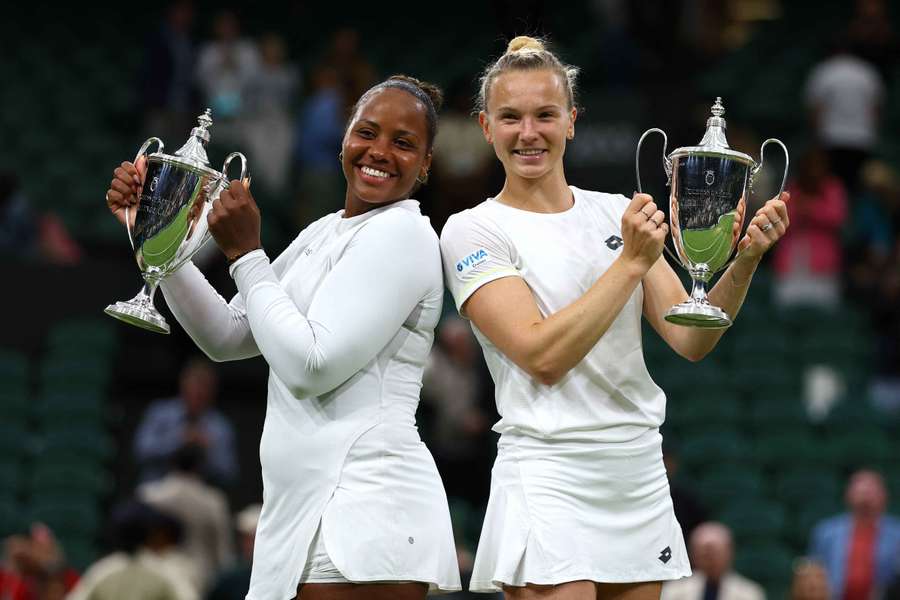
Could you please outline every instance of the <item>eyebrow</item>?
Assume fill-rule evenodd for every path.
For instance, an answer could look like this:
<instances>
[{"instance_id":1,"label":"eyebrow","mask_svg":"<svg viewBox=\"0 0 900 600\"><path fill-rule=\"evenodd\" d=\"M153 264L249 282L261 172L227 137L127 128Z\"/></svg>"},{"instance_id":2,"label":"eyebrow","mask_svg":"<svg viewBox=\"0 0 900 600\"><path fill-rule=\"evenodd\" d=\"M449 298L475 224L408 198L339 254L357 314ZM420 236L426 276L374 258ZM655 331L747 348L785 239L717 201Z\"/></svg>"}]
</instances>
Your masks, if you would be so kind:
<instances>
[{"instance_id":1,"label":"eyebrow","mask_svg":"<svg viewBox=\"0 0 900 600\"><path fill-rule=\"evenodd\" d=\"M377 129L381 130L382 128L377 122L367 119L359 119L356 124L356 126L363 124L370 126ZM396 136L397 135L414 137L418 139L420 135L414 132L404 129L400 129L395 131Z\"/></svg>"},{"instance_id":2,"label":"eyebrow","mask_svg":"<svg viewBox=\"0 0 900 600\"><path fill-rule=\"evenodd\" d=\"M553 104L549 104L537 108L536 111L555 110L561 110L561 106ZM502 106L497 109L498 112L503 111L517 112L521 112L519 109L508 106Z\"/></svg>"}]
</instances>

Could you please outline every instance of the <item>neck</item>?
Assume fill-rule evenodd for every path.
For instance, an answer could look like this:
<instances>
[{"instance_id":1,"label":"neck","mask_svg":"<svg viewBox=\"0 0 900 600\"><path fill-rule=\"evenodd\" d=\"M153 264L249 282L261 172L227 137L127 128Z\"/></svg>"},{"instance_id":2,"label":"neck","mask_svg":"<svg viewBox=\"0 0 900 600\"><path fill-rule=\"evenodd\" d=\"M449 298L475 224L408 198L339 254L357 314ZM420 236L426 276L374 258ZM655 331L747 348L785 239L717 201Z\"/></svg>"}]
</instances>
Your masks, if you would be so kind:
<instances>
[{"instance_id":1,"label":"neck","mask_svg":"<svg viewBox=\"0 0 900 600\"><path fill-rule=\"evenodd\" d=\"M572 193L568 187L563 171L561 167L538 179L529 179L513 176L507 176L503 189L497 196L498 201L513 207L534 212L545 213L553 213L562 212L572 207L573 203Z\"/></svg>"},{"instance_id":2,"label":"neck","mask_svg":"<svg viewBox=\"0 0 900 600\"><path fill-rule=\"evenodd\" d=\"M350 197L349 194L345 201L343 218L350 218L361 215L374 209L384 207L409 198L400 198L396 200L379 203L369 203L356 198Z\"/></svg>"}]
</instances>

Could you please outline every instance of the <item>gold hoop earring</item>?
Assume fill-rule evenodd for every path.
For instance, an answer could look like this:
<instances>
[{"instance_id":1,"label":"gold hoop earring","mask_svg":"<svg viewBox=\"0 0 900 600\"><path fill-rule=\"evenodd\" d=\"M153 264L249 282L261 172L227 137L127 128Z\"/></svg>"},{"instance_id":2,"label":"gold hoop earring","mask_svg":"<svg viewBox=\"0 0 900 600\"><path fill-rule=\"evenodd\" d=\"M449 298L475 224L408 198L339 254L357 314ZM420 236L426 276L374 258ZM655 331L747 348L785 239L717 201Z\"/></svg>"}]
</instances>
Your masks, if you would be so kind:
<instances>
[{"instance_id":1,"label":"gold hoop earring","mask_svg":"<svg viewBox=\"0 0 900 600\"><path fill-rule=\"evenodd\" d=\"M428 172L427 171L421 176L416 178L416 180L420 185L424 185L428 182L429 176Z\"/></svg>"},{"instance_id":2,"label":"gold hoop earring","mask_svg":"<svg viewBox=\"0 0 900 600\"><path fill-rule=\"evenodd\" d=\"M342 164L343 160L343 152L341 151L338 156L338 159Z\"/></svg>"}]
</instances>

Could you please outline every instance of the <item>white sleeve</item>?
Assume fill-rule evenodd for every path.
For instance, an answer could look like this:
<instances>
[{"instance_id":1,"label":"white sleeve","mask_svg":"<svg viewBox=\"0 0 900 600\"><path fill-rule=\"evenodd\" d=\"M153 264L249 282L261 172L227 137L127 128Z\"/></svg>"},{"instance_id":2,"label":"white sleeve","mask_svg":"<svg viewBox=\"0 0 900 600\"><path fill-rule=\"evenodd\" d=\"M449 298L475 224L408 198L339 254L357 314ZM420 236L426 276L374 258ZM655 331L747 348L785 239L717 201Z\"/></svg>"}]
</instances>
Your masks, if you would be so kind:
<instances>
[{"instance_id":1,"label":"white sleeve","mask_svg":"<svg viewBox=\"0 0 900 600\"><path fill-rule=\"evenodd\" d=\"M234 263L231 270L239 291L246 301L246 314L257 345L273 371L296 398L320 395L337 387L373 359L397 333L412 311L439 279L440 262L437 242L433 231L409 220L409 215L388 212L362 226L317 290L306 314L302 313L278 282L276 275L263 251L252 252Z\"/></svg>"},{"instance_id":2,"label":"white sleeve","mask_svg":"<svg viewBox=\"0 0 900 600\"><path fill-rule=\"evenodd\" d=\"M176 319L200 349L212 360L218 362L237 360L258 356L260 352L254 340L246 315L245 304L241 295L237 293L229 303L218 293L194 264L190 262L164 278L160 286L169 307ZM302 249L301 234L292 243L276 260L273 265L276 276L280 277L285 268Z\"/></svg>"},{"instance_id":3,"label":"white sleeve","mask_svg":"<svg viewBox=\"0 0 900 600\"><path fill-rule=\"evenodd\" d=\"M212 360L218 362L250 358L259 354L247 321L242 299L238 293L229 303L217 292L193 263L187 263L164 279L160 285L168 305L177 320L199 348Z\"/></svg>"},{"instance_id":4,"label":"white sleeve","mask_svg":"<svg viewBox=\"0 0 900 600\"><path fill-rule=\"evenodd\" d=\"M450 217L442 231L440 241L446 283L454 298L457 309L464 316L462 309L463 304L478 288L494 280L510 276L521 277L520 271L516 267L515 250L512 244L490 220L473 216L470 210Z\"/></svg>"}]
</instances>

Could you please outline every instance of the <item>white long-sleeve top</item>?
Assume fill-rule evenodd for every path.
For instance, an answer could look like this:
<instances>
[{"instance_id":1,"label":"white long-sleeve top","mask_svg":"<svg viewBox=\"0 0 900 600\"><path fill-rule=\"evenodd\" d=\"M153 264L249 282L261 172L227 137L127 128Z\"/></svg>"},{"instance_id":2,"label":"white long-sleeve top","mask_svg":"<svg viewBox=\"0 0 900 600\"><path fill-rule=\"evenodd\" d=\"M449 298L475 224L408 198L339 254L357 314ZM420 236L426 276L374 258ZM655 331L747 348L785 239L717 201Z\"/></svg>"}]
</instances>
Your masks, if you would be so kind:
<instances>
[{"instance_id":1,"label":"white long-sleeve top","mask_svg":"<svg viewBox=\"0 0 900 600\"><path fill-rule=\"evenodd\" d=\"M234 360L262 354L270 366L266 417L260 445L263 486L263 507L257 532L249 600L293 597L319 521L331 559L349 581L420 581L442 590L461 589L446 497L432 457L419 438L414 422L422 375L442 306L443 290L438 239L414 200L404 200L349 219L336 212L313 223L271 264L262 249L247 254L230 267L239 292L229 303L216 293L197 268L189 263L164 280L162 288L172 312L194 341L213 360ZM350 489L340 483L347 472L371 474L371 485ZM354 445L366 447L367 451L348 454Z\"/></svg>"}]
</instances>

